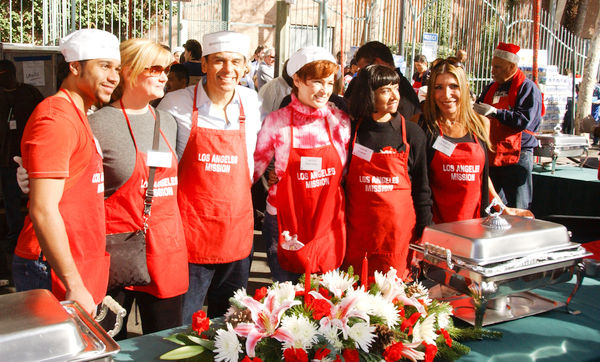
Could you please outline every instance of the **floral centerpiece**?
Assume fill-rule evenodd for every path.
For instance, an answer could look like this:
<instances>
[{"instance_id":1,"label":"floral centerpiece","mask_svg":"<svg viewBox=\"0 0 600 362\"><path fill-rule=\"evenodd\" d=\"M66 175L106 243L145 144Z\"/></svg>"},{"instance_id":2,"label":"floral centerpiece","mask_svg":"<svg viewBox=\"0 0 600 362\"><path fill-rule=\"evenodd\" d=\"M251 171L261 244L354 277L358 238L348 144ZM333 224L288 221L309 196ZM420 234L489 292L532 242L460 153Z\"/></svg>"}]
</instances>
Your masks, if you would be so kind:
<instances>
[{"instance_id":1,"label":"floral centerpiece","mask_svg":"<svg viewBox=\"0 0 600 362\"><path fill-rule=\"evenodd\" d=\"M375 272L373 281L368 287L364 281L360 287L352 271L331 271L313 278L307 277L301 284L285 283L275 283L257 290L254 296L249 296L244 289L238 290L230 300L231 305L224 318L209 320L202 310L194 314L191 332L172 335L166 338L182 346L162 355L160 359L177 359L192 358L198 361L255 362L288 361L378 361L419 360L432 361L437 356L451 361L469 352L469 348L457 342L455 338L490 336L490 332L479 330L474 333L455 328L451 318L452 308L449 304L430 299L427 290L420 283L406 284L396 276L396 270L392 268L386 273Z\"/></svg>"}]
</instances>

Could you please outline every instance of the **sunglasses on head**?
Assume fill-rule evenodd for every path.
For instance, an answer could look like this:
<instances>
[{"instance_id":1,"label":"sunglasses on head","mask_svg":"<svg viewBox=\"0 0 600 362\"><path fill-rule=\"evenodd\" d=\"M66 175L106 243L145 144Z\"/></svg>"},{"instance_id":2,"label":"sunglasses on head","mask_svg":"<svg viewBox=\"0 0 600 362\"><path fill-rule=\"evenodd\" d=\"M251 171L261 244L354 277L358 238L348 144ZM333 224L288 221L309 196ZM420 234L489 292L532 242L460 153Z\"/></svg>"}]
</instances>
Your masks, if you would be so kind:
<instances>
[{"instance_id":1,"label":"sunglasses on head","mask_svg":"<svg viewBox=\"0 0 600 362\"><path fill-rule=\"evenodd\" d=\"M433 64L432 69L438 68L444 64L449 64L453 66L463 68L464 70L464 65L460 62L458 58L451 56L452 57L444 58L439 58L433 61L432 66Z\"/></svg>"},{"instance_id":2,"label":"sunglasses on head","mask_svg":"<svg viewBox=\"0 0 600 362\"><path fill-rule=\"evenodd\" d=\"M164 72L167 76L169 73L170 69L170 65L166 67L164 67L160 65L154 65L152 66L144 68L146 69L151 76L159 76Z\"/></svg>"}]
</instances>

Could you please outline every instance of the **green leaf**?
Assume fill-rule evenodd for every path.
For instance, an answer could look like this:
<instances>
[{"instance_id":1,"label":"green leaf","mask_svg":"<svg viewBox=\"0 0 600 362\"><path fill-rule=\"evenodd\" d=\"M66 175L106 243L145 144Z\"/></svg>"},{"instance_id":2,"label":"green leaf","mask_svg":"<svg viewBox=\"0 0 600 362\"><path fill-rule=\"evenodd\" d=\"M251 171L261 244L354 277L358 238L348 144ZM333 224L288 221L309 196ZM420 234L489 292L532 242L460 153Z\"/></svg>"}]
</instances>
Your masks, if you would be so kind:
<instances>
[{"instance_id":1,"label":"green leaf","mask_svg":"<svg viewBox=\"0 0 600 362\"><path fill-rule=\"evenodd\" d=\"M186 345L185 338L185 334L181 333L177 333L164 338L164 339L180 345Z\"/></svg>"},{"instance_id":2,"label":"green leaf","mask_svg":"<svg viewBox=\"0 0 600 362\"><path fill-rule=\"evenodd\" d=\"M205 347L198 345L192 345L190 346L186 346L180 347L164 354L160 356L160 359L167 360L178 360L193 357L200 354L205 351Z\"/></svg>"},{"instance_id":3,"label":"green leaf","mask_svg":"<svg viewBox=\"0 0 600 362\"><path fill-rule=\"evenodd\" d=\"M197 336L188 335L187 338L198 345L202 346L207 349L212 350L210 351L214 350L214 341L209 340L197 337Z\"/></svg>"}]
</instances>

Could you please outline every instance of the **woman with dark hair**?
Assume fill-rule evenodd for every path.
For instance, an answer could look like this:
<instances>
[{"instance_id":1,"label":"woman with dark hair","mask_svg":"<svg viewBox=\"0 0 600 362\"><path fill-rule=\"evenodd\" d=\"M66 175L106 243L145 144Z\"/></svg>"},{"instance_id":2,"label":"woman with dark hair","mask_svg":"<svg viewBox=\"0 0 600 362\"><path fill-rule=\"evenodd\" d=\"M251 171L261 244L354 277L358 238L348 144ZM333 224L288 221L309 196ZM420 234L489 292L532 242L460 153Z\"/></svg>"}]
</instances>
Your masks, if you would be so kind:
<instances>
[{"instance_id":1,"label":"woman with dark hair","mask_svg":"<svg viewBox=\"0 0 600 362\"><path fill-rule=\"evenodd\" d=\"M495 199L497 195L489 178L487 152L490 147L489 134L489 120L475 112L472 107L468 83L462 64L454 57L435 61L430 77L427 98L424 105L424 113L413 118L424 130L427 138L427 160L429 167L429 179L432 193L433 205L432 210L434 223L441 223L483 217L490 198ZM523 216L534 216L527 210L506 208L505 213Z\"/></svg>"},{"instance_id":2,"label":"woman with dark hair","mask_svg":"<svg viewBox=\"0 0 600 362\"><path fill-rule=\"evenodd\" d=\"M428 68L428 63L427 58L423 55L416 55L414 61L414 65L415 71L412 77L413 82L412 86L417 94L419 90L422 86L427 86L428 80L429 80L430 72Z\"/></svg>"},{"instance_id":3,"label":"woman with dark hair","mask_svg":"<svg viewBox=\"0 0 600 362\"><path fill-rule=\"evenodd\" d=\"M362 261L366 254L369 262L369 274L376 270L387 271L391 267L395 268L399 277L405 276L409 244L419 238L424 227L431 222L431 200L427 173L425 136L419 126L407 121L397 112L399 100L399 76L393 69L380 65L370 65L359 72L350 105L350 116L355 123L352 144L352 154L346 179L347 214L347 247L344 267L353 266L355 271L361 272Z\"/></svg>"},{"instance_id":4,"label":"woman with dark hair","mask_svg":"<svg viewBox=\"0 0 600 362\"><path fill-rule=\"evenodd\" d=\"M277 182L270 187L267 199L267 207L263 228L263 236L267 245L267 256L273 279L277 281L297 280L300 274L306 271L322 273L339 267L343 260L345 245L344 197L341 182L342 173L347 157L347 149L350 136L350 122L348 116L329 102L338 68L334 58L327 50L319 47L306 47L291 56L286 67L293 80L292 100L289 105L271 113L267 116L259 133L254 157L255 163L254 181L261 176L274 156Z\"/></svg>"}]
</instances>

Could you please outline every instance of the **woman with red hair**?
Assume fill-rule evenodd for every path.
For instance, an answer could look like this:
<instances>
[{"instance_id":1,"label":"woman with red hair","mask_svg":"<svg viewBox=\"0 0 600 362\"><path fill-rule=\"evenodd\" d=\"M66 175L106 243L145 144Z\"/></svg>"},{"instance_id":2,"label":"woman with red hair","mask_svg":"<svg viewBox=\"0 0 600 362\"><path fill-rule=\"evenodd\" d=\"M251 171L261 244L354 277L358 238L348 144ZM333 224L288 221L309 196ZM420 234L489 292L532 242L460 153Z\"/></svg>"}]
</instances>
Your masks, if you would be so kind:
<instances>
[{"instance_id":1,"label":"woman with red hair","mask_svg":"<svg viewBox=\"0 0 600 362\"><path fill-rule=\"evenodd\" d=\"M348 145L350 137L350 120L346 114L327 101L332 93L338 69L335 59L327 50L319 47L307 47L296 52L288 61L287 72L293 79L292 101L289 105L268 115L258 135L255 155L255 180L263 174L274 156L277 182L270 187L267 199L267 207L263 228L263 236L267 245L267 256L273 279L277 281L294 281L305 271L322 273L340 267L344 256L345 246L344 193L341 184L342 172L346 163Z\"/></svg>"}]
</instances>

